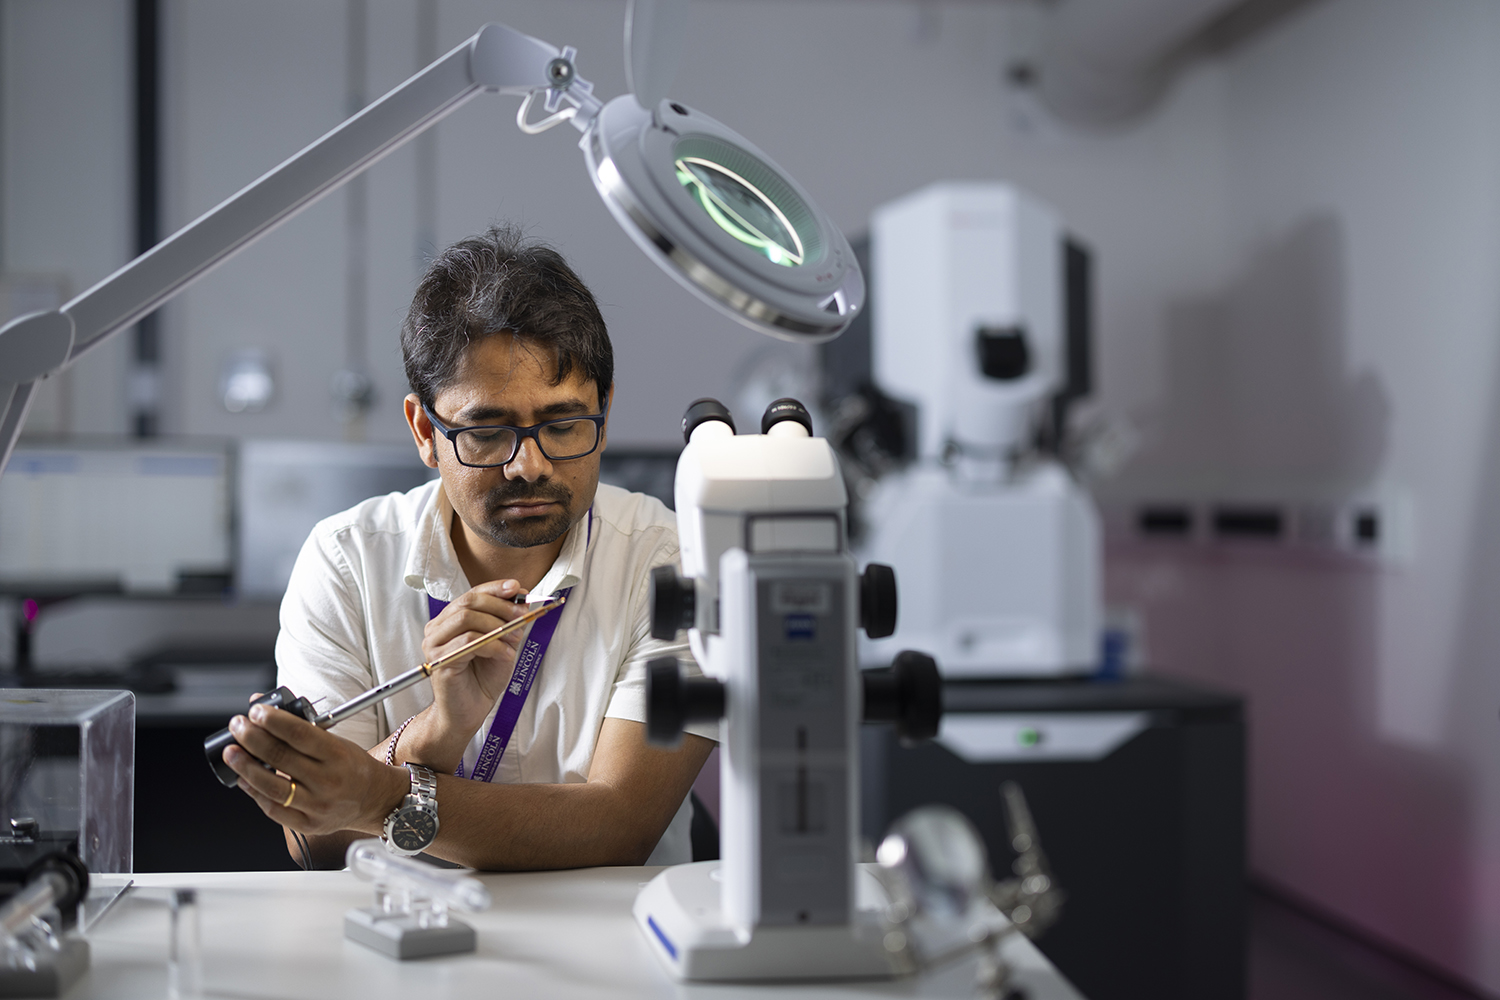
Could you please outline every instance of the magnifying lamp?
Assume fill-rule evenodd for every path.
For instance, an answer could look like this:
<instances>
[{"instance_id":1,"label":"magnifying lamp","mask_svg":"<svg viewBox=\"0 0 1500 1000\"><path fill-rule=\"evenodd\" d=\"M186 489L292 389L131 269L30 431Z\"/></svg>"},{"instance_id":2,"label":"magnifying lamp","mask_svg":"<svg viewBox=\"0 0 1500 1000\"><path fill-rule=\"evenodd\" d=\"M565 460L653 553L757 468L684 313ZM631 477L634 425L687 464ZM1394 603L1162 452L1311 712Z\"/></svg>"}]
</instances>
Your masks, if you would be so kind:
<instances>
[{"instance_id":1,"label":"magnifying lamp","mask_svg":"<svg viewBox=\"0 0 1500 1000\"><path fill-rule=\"evenodd\" d=\"M816 343L840 334L863 306L864 280L846 239L800 187L757 147L708 116L665 98L675 33L681 32L683 3L633 1L627 17L627 59L633 92L602 104L575 68L575 49L558 47L494 23L293 157L58 309L23 316L0 328L0 472L13 450L38 380L62 371L113 333L128 327L169 300L223 261L483 91L522 95L516 124L530 135L568 121L578 130L591 179L609 210L634 241L672 277L706 302L747 326L787 340ZM547 114L537 121L529 116L539 101Z\"/></svg>"}]
</instances>

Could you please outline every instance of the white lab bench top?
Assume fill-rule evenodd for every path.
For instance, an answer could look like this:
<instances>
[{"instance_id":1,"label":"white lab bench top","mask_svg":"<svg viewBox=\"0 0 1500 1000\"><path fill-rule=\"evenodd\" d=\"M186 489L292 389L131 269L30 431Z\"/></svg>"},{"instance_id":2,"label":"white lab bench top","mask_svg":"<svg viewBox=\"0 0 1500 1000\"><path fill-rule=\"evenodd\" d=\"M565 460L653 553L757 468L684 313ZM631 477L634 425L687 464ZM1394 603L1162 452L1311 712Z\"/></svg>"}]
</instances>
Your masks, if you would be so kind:
<instances>
[{"instance_id":1,"label":"white lab bench top","mask_svg":"<svg viewBox=\"0 0 1500 1000\"><path fill-rule=\"evenodd\" d=\"M478 951L464 955L398 962L343 938L343 912L373 903L372 886L347 872L289 872L146 874L134 876L135 885L88 928L92 967L66 996L68 1000L158 998L167 996L168 889L189 887L199 890L205 996L236 999L303 998L307 1000L514 997L590 998L619 996L737 1000L742 998L975 997L973 959L921 977L881 982L761 985L676 983L656 959L630 913L635 894L660 868L622 867L539 873L478 875L494 897L487 912L458 915L478 930ZM1029 1000L1083 1000L1030 942L1017 934L1002 946ZM129 876L97 876L97 885L121 885Z\"/></svg>"}]
</instances>

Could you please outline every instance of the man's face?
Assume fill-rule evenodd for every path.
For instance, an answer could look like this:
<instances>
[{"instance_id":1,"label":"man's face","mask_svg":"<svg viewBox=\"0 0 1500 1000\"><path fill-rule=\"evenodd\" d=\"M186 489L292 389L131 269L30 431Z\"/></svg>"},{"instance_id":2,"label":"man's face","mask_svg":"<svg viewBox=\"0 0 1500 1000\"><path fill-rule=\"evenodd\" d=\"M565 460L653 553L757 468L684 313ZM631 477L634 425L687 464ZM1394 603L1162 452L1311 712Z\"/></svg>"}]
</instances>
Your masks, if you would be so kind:
<instances>
[{"instance_id":1,"label":"man's face","mask_svg":"<svg viewBox=\"0 0 1500 1000\"><path fill-rule=\"evenodd\" d=\"M470 532L500 547L525 548L549 544L562 536L593 504L605 439L591 455L564 461L550 461L541 453L534 438L524 438L514 458L504 467L472 468L459 463L451 442L435 430L426 442L418 435L425 461L439 469L449 501ZM597 387L576 370L563 384L551 385L556 362L545 349L505 333L483 338L469 348L456 380L436 395L432 411L449 429L488 424L527 427L544 421L602 412Z\"/></svg>"}]
</instances>

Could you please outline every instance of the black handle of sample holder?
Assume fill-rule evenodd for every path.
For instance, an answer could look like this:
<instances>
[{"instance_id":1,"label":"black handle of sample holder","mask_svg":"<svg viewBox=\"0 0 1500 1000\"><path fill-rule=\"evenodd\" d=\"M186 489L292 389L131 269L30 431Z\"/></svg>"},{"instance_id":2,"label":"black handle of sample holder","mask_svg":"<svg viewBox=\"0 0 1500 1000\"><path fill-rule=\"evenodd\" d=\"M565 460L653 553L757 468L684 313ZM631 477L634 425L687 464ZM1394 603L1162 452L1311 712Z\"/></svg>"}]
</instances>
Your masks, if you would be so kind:
<instances>
[{"instance_id":1,"label":"black handle of sample holder","mask_svg":"<svg viewBox=\"0 0 1500 1000\"><path fill-rule=\"evenodd\" d=\"M236 787L240 777L223 759L223 751L230 745L239 745L229 729L225 728L204 739L204 753L215 775L222 784L230 788ZM291 712L312 722L317 714L312 704L306 699L296 696L287 688L283 686L252 701L251 705L261 704Z\"/></svg>"}]
</instances>

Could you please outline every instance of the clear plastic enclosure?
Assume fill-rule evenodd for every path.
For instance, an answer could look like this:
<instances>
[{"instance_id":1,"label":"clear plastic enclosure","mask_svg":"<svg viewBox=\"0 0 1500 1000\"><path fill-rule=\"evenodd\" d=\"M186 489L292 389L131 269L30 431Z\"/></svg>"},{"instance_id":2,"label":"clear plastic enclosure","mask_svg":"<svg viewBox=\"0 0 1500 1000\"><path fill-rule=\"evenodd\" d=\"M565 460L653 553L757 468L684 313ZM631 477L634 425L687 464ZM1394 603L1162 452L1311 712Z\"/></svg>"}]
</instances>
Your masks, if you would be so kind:
<instances>
[{"instance_id":1,"label":"clear plastic enclosure","mask_svg":"<svg viewBox=\"0 0 1500 1000\"><path fill-rule=\"evenodd\" d=\"M135 696L127 691L46 689L0 689L0 841L77 840L79 855L92 873L130 873L133 865L133 790L135 735Z\"/></svg>"}]
</instances>

